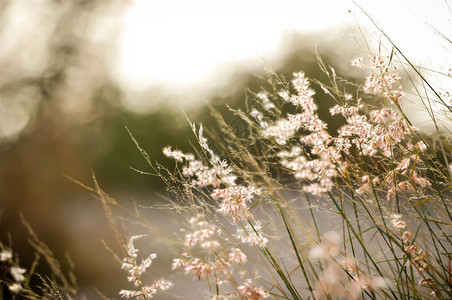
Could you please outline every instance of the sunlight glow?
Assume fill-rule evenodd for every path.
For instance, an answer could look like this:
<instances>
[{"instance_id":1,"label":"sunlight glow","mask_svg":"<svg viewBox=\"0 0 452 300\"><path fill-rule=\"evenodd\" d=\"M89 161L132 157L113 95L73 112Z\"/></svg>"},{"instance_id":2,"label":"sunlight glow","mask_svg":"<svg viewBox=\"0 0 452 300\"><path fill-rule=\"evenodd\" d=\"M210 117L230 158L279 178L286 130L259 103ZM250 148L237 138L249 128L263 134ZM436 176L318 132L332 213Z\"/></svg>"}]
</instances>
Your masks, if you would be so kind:
<instances>
[{"instance_id":1,"label":"sunlight glow","mask_svg":"<svg viewBox=\"0 0 452 300\"><path fill-rule=\"evenodd\" d=\"M377 51L380 41L386 45L386 52L392 48L383 35L361 10L360 5L415 65L438 71L425 74L435 83L438 90L451 90L451 69L452 53L449 41L440 35L452 36L451 21L452 11L446 2L437 0L427 3L421 0L379 1L356 0L357 6L354 1L344 0L299 1L291 0L274 1L260 0L242 1L238 0L222 1L198 0L188 1L172 0L166 1L136 0L124 17L122 30L119 34L118 55L114 67L115 78L127 95L122 102L125 107L136 112L145 112L162 102L148 92L159 91L170 99L169 103L190 107L208 97L209 92L229 82L234 73L227 69L235 64L244 62L249 66L264 66L263 61L269 62L276 69L285 33L297 32L318 34L319 40L333 36L341 29L348 26L372 34L371 49ZM367 45L358 43L350 33L350 38L343 43L350 43L350 51L359 51L366 57ZM415 114L423 113L418 109L413 109Z\"/></svg>"},{"instance_id":2,"label":"sunlight glow","mask_svg":"<svg viewBox=\"0 0 452 300\"><path fill-rule=\"evenodd\" d=\"M284 0L277 3L270 1L248 0L213 1L205 0L184 1L172 0L166 1L144 0L136 0L123 20L124 27L120 35L120 39L116 71L119 81L134 89L146 89L150 86L168 83L182 85L189 85L209 77L214 70L220 66L235 61L258 57L262 55L272 57L284 33L297 30L302 32L317 31L346 24L355 26L369 23L355 4L348 0L326 1L302 1ZM429 26L450 35L450 17L452 12L446 10L443 3L435 5L436 1L426 4L422 1L395 1L383 0L381 1L357 1L410 56L416 58L435 55L436 65L442 65L450 60L450 52L445 49L444 45L438 45L438 36ZM371 31L377 31L370 26Z\"/></svg>"},{"instance_id":3,"label":"sunlight glow","mask_svg":"<svg viewBox=\"0 0 452 300\"><path fill-rule=\"evenodd\" d=\"M317 30L337 24L337 19L331 16L339 14L346 17L346 11L339 12L341 8L332 1L309 1L309 6L303 1L280 1L276 4L272 1L241 1L237 0L223 1L198 0L192 1L160 1L138 0L125 17L119 53L120 60L118 68L121 80L137 88L145 88L149 85L168 83L183 85L191 84L206 78L220 65L248 58L255 58L261 55L270 55L279 45L283 32L302 28L304 31ZM311 11L322 11L322 17L312 14Z\"/></svg>"}]
</instances>

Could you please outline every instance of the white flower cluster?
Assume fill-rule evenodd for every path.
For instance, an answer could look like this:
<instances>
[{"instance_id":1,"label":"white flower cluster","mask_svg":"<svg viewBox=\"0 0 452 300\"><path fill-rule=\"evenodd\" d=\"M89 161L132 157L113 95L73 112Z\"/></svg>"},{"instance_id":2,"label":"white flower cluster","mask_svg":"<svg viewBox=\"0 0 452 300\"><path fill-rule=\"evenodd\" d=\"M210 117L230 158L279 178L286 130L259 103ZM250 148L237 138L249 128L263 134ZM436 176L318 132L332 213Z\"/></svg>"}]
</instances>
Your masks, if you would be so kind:
<instances>
[{"instance_id":1,"label":"white flower cluster","mask_svg":"<svg viewBox=\"0 0 452 300\"><path fill-rule=\"evenodd\" d=\"M335 232L330 232L326 234L322 243L312 248L309 254L311 259L320 260L327 264L326 269L322 272L314 286L313 293L316 299L359 299L363 290L375 291L379 289L387 287L386 280L379 276L372 276L359 268L355 259L348 257L342 255L340 251L340 235ZM341 256L343 261L339 264ZM343 271L347 269L347 273Z\"/></svg>"},{"instance_id":2,"label":"white flower cluster","mask_svg":"<svg viewBox=\"0 0 452 300\"><path fill-rule=\"evenodd\" d=\"M262 225L256 221L255 225L251 226L250 224L247 224L244 229L241 229L237 230L237 232L236 236L244 243L248 244L252 246L265 247L268 242L267 238L262 231Z\"/></svg>"},{"instance_id":3,"label":"white flower cluster","mask_svg":"<svg viewBox=\"0 0 452 300\"><path fill-rule=\"evenodd\" d=\"M172 285L172 283L168 281L162 280L155 281L152 285L148 286L144 286L141 280L141 275L149 268L152 263L153 259L157 257L155 253L151 254L139 264L137 264L137 253L139 250L135 248L134 243L135 240L142 237L142 235L131 236L127 248L127 252L128 256L123 259L122 268L128 272L128 281L133 282L136 287L141 288L138 290L128 290L122 289L119 293L123 298L129 299L135 297L139 299L151 298L159 289L163 291L169 289Z\"/></svg>"},{"instance_id":4,"label":"white flower cluster","mask_svg":"<svg viewBox=\"0 0 452 300\"><path fill-rule=\"evenodd\" d=\"M232 169L228 165L226 161L220 159L207 144L207 140L203 136L202 125L199 130L198 137L200 144L204 150L208 153L210 157L209 161L212 167L206 166L201 160L195 160L193 155L189 154L188 155L178 151L171 151L166 148L163 149L168 155L182 161L185 159L187 164L182 169L183 176L193 177L192 185L203 188L204 187L212 186L214 189L211 195L214 199L220 200L220 208L217 210L225 215L232 217L235 222L252 217L251 216L248 209L248 203L256 196L261 194L261 190L252 185L236 184L237 176L234 175ZM177 156L173 153L177 152Z\"/></svg>"},{"instance_id":5,"label":"white flower cluster","mask_svg":"<svg viewBox=\"0 0 452 300\"><path fill-rule=\"evenodd\" d=\"M199 213L197 216L190 219L190 223L192 231L186 235L184 244L189 251L183 253L182 258L173 259L173 264L172 269L183 269L187 274L191 273L199 280L215 275L218 285L228 282L224 279L231 275L233 270L232 268L233 264L242 264L247 261L247 257L240 249L235 247L230 249L228 253L220 248L217 235L218 231L216 226L211 224L205 220L205 216ZM203 255L199 258L196 254L196 247L201 247Z\"/></svg>"},{"instance_id":6,"label":"white flower cluster","mask_svg":"<svg viewBox=\"0 0 452 300\"><path fill-rule=\"evenodd\" d=\"M331 136L326 129L327 125L318 117L317 108L313 98L314 92L311 88L308 80L303 72L294 73L292 86L296 93L291 96L287 90L280 91L279 95L286 101L300 108L301 113L289 114L283 118L275 120L270 125L262 126L267 120L261 112L255 111L251 112L261 127L261 133L265 138L274 140L282 149L278 154L282 166L291 171L296 179L305 180L304 191L317 195L330 191L334 185L334 178L346 171L349 166L349 157L353 148L357 150L359 156L380 157L391 157L396 147L407 141L407 137L411 135L412 128L401 114L389 106L366 113L360 99L356 99L356 104L352 105L353 96L345 92L340 97L345 100L343 104L333 106L330 110L331 115L342 115L347 123L339 129L337 136ZM367 79L364 89L364 93L379 94L396 104L404 93L392 87L401 79L385 59L380 56L373 56L369 58L371 73ZM414 168L408 175L406 166L404 169L389 170L387 174L364 181L357 191L361 194L371 190L371 184L384 184L380 187L386 187L388 200L400 190L415 189L412 182L423 188L430 186L428 179L421 177ZM406 179L394 186L391 181L397 174L411 177ZM414 145L408 144L407 150L418 149L423 152L427 149L424 143ZM352 65L364 68L363 59L353 60ZM410 157L406 163L414 162L417 158ZM331 94L327 89L323 87L326 93Z\"/></svg>"},{"instance_id":7,"label":"white flower cluster","mask_svg":"<svg viewBox=\"0 0 452 300\"><path fill-rule=\"evenodd\" d=\"M26 269L22 268L18 266L12 266L9 268L9 272L14 281L15 282L9 283L8 284L8 290L14 294L18 294L23 288L22 285L25 280L25 278L24 274L26 273ZM13 256L11 250L7 249L5 249L0 252L0 262L8 262L12 260Z\"/></svg>"}]
</instances>

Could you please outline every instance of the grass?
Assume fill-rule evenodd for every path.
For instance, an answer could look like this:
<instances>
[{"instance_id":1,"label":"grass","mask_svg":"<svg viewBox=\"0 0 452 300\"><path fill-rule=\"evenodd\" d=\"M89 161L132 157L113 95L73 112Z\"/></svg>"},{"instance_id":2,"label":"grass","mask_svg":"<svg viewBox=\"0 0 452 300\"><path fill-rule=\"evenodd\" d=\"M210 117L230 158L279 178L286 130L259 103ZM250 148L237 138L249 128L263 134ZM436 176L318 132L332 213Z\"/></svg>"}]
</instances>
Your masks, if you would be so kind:
<instances>
[{"instance_id":1,"label":"grass","mask_svg":"<svg viewBox=\"0 0 452 300\"><path fill-rule=\"evenodd\" d=\"M271 72L268 77L270 89L254 94L255 102L248 102L244 110L232 109L241 127L233 128L220 115L216 115L221 132L210 131L189 121L196 141L191 154L165 147L162 152L174 161L164 164L154 163L130 132L132 139L148 164L150 170L142 173L161 177L168 189L167 208L181 216L183 233L167 233L141 215L140 209L128 210L102 190L93 175L94 188L86 187L101 201L110 225L115 234L120 252L116 257L128 275L130 289L117 289L122 297L148 299L161 292L176 298L184 298L183 293L178 296L171 294L172 283L162 278L149 284L141 277L157 255L145 256L140 264L134 241L142 236L135 235L128 239L119 226L114 210L119 209L122 215L161 235L176 252L172 267L174 271L195 279L207 288L200 298L225 299L452 299L451 262L451 199L452 180L450 139L436 123L436 111L430 108L430 115L437 131L435 136L427 136L414 127L401 105L407 93L398 87L401 77L406 76L413 83L418 76L429 93L421 93L418 85L414 89L420 102L428 109L433 100L443 106L445 115L450 118L451 103L447 103L422 74L389 39L392 49L387 53L374 54L353 61L352 65L363 70L363 83L354 83L342 77L318 57L319 67L325 74L328 82L307 78L303 72L296 72L290 82ZM24 276L17 259L8 247L1 243L2 297L14 297L70 299L76 295L75 280L64 274L48 247L42 243L28 226L36 252L45 259L51 268L52 277L42 276L42 292L34 291L28 283L34 268ZM329 130L327 123L318 116L313 84L337 103L330 108L331 118L342 122L338 131Z\"/></svg>"},{"instance_id":2,"label":"grass","mask_svg":"<svg viewBox=\"0 0 452 300\"><path fill-rule=\"evenodd\" d=\"M244 121L247 133L238 137L221 116L217 116L223 130L220 138L211 133L212 144L204 136L204 129L190 122L199 146L192 155L166 147L164 153L175 160L174 168L168 169L147 160L151 168L167 183L172 195L169 200L179 212L192 220L181 247L184 254L175 260L174 268L209 284L210 297L217 299L228 298L260 299L265 298L300 299L424 299L432 298L445 299L451 298L450 243L450 150L450 141L438 130L438 138L425 136L413 127L399 104L405 93L395 87L400 78L394 65L398 51L393 49L390 58L373 54L363 67L364 60L355 61L353 65L366 68L370 73L363 86L352 85L319 59L319 66L331 81L326 83L307 79L303 73L295 73L291 83L285 82L276 74L270 74L271 90L258 93L253 107L247 107L246 112L234 110L237 117ZM331 109L332 115L341 115L345 122L335 135L327 131L327 124L318 118L311 83L316 83L339 104ZM231 249L238 249L249 261L233 259ZM375 99L385 104L375 106ZM355 95L348 94L346 90L353 90Z\"/></svg>"}]
</instances>

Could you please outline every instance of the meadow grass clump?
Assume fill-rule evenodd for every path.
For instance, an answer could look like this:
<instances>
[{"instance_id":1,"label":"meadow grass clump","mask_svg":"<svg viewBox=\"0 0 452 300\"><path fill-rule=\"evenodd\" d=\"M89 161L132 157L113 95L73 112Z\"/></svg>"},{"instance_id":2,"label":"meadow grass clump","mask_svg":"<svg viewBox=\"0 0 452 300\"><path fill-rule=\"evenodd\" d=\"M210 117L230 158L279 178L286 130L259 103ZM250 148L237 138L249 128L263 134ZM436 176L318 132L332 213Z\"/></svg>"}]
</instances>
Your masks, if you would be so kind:
<instances>
[{"instance_id":1,"label":"meadow grass clump","mask_svg":"<svg viewBox=\"0 0 452 300\"><path fill-rule=\"evenodd\" d=\"M450 140L438 130L438 137L426 136L413 126L400 105L405 93L400 86L399 67L395 65L392 52L390 56L376 55L352 60L352 66L363 69L367 74L363 84L353 83L339 76L319 58L319 66L330 81L324 82L309 78L302 72L296 72L289 83L276 74L271 74L271 90L255 93L256 102L244 110L232 110L245 126L246 134L239 135L217 114L222 132L217 134L190 123L199 146L191 154L166 146L162 152L174 161L172 168L152 163L137 141L133 139L155 173L167 183L171 207L185 219L183 232L172 235L180 254L173 259L172 269L206 284L206 293L199 298L224 299L452 299L451 264L451 164ZM331 118L338 118L342 125L335 133L328 129L328 123L319 117L313 84L336 102L330 109ZM126 298L145 297L144 293L136 295L121 293Z\"/></svg>"},{"instance_id":2,"label":"meadow grass clump","mask_svg":"<svg viewBox=\"0 0 452 300\"><path fill-rule=\"evenodd\" d=\"M189 121L197 144L190 153L169 146L163 147L163 154L172 160L165 165L154 163L131 134L132 139L149 165L151 172L142 172L159 176L168 187L167 204L157 208L171 210L178 218L182 227L179 231L158 229L168 224L156 224L142 214L139 207L129 210L107 195L99 186L93 175L94 188L87 187L101 202L118 243L120 254L114 256L126 273L130 288L118 288L118 294L125 299L147 299L160 295L177 299L194 297L185 290L178 289L177 276L182 275L195 287L204 286L196 299L452 299L451 246L452 154L450 140L437 125L437 136L427 135L415 128L401 106L407 91L400 87L402 63L396 63L397 52L393 50L389 55L374 54L354 59L350 64L366 73L362 83L351 82L338 74L318 57L319 67L326 77L326 81L309 78L300 70L288 81L278 74L269 74L270 89L254 93L255 102L246 104L245 109L230 109L242 125L240 135L221 115L215 114L221 131L215 132ZM65 275L50 251L28 226L36 251L47 260L54 277L42 277L42 293L36 292L29 285L30 272L21 267L10 249L0 243L0 268L4 294L14 297L70 299L75 293L75 279ZM158 256L171 255L172 261L167 267L173 272L150 282L145 275L158 255L154 253L142 257L135 243L149 235L154 230L163 240L167 241L168 250ZM329 109L330 119L340 124L337 130L331 130L327 121L320 118L315 87L335 102ZM126 218L146 226L147 232L127 237L118 225ZM442 104L447 117L452 105L445 92L439 93L432 89L431 96ZM117 218L115 208L122 211L122 218ZM432 110L431 115L434 123L436 112ZM427 100L419 95L420 102Z\"/></svg>"},{"instance_id":3,"label":"meadow grass clump","mask_svg":"<svg viewBox=\"0 0 452 300\"><path fill-rule=\"evenodd\" d=\"M138 207L130 211L102 190L93 175L94 188L87 187L101 202L122 254L114 256L126 273L129 287L118 289L119 296L128 299L147 299L160 295L164 298L193 298L193 294L178 288L178 276L184 276L192 288L201 287L197 299L452 299L451 262L452 248L451 239L451 161L452 152L449 138L437 127L437 136L426 136L413 126L401 106L405 93L400 86L401 75L392 53L388 56L378 55L354 59L351 64L367 73L361 85L341 77L318 57L319 66L328 80L324 82L309 78L301 71L295 73L289 82L277 74L269 74L270 89L253 94L255 101L246 105L245 109L231 109L242 126L240 135L217 113L220 131L216 132L190 122L197 144L190 154L166 145L162 153L171 160L167 165L154 163L131 134L132 139L151 168L150 174L159 176L168 187L167 204L155 208L171 210L179 218L180 230L161 230L168 224L157 224L143 215ZM41 291L35 291L29 283L35 264L28 271L21 266L9 247L0 244L0 266L3 287L1 295L34 299L70 299L76 294L74 277L65 275L47 246L41 242L27 224L35 251L46 259L53 275L49 277L41 276ZM155 253L141 257L135 242L146 239L151 230L156 232L169 248L165 253L158 253L159 257L172 255L165 279L149 280L146 272L157 257ZM341 124L333 131L327 122L319 116L314 85L336 103L328 109L332 120ZM119 226L125 218L144 225L148 231L128 237ZM123 212L118 219L116 208Z\"/></svg>"},{"instance_id":4,"label":"meadow grass clump","mask_svg":"<svg viewBox=\"0 0 452 300\"><path fill-rule=\"evenodd\" d=\"M22 265L17 254L14 253L10 236L9 245L0 242L0 299L43 299L47 300L58 299L74 299L77 293L77 285L73 270L73 263L67 256L68 270L64 271L59 261L47 245L42 241L38 237L21 213L21 221L26 228L29 234L28 242L35 252L34 260L30 266L26 266ZM45 263L49 270L47 274L40 274L35 271L41 258Z\"/></svg>"}]
</instances>

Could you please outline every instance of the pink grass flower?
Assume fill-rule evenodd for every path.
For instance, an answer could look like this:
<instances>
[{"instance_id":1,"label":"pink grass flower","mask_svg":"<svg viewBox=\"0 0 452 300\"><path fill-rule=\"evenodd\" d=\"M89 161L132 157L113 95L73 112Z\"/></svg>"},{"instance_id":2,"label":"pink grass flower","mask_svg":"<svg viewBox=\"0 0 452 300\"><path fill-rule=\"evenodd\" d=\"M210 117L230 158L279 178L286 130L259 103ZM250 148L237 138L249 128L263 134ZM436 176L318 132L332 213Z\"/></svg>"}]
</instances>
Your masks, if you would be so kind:
<instances>
[{"instance_id":1,"label":"pink grass flower","mask_svg":"<svg viewBox=\"0 0 452 300\"><path fill-rule=\"evenodd\" d=\"M247 279L242 285L238 287L239 292L240 290L240 295L243 299L256 300L264 299L269 297L269 295L266 291L261 288L256 287L253 283L251 279Z\"/></svg>"},{"instance_id":2,"label":"pink grass flower","mask_svg":"<svg viewBox=\"0 0 452 300\"><path fill-rule=\"evenodd\" d=\"M155 294L157 293L158 289L165 290L171 287L172 283L168 281L162 280L155 281L152 285L148 286L143 285L141 280L141 276L151 265L153 260L157 257L155 253L151 254L139 264L137 262L137 254L139 250L135 248L134 241L142 237L142 235L131 236L127 248L127 252L128 256L123 259L122 268L127 271L128 275L128 281L133 283L135 286L140 288L140 290L127 290L123 289L118 293L124 298L129 299L135 297L139 299L151 298Z\"/></svg>"}]
</instances>

